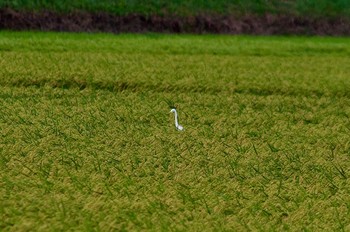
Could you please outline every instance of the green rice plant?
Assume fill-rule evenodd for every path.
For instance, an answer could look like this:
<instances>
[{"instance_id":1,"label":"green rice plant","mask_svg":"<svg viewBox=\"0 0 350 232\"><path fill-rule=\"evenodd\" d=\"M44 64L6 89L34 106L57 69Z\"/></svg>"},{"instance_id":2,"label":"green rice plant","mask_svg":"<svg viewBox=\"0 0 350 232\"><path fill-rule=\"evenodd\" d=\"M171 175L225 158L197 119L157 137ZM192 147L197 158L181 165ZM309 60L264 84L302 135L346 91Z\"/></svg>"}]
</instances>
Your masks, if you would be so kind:
<instances>
[{"instance_id":1,"label":"green rice plant","mask_svg":"<svg viewBox=\"0 0 350 232\"><path fill-rule=\"evenodd\" d=\"M348 38L306 37L278 37L166 35L151 34L141 35L75 34L1 31L0 36L0 211L0 231L94 230L99 231L124 230L184 230L188 231L209 230L348 230L350 225L349 214L349 169L350 145L348 137L350 126L349 74L348 63L350 48ZM175 129L169 103L177 106L180 122L186 129L180 132Z\"/></svg>"}]
</instances>

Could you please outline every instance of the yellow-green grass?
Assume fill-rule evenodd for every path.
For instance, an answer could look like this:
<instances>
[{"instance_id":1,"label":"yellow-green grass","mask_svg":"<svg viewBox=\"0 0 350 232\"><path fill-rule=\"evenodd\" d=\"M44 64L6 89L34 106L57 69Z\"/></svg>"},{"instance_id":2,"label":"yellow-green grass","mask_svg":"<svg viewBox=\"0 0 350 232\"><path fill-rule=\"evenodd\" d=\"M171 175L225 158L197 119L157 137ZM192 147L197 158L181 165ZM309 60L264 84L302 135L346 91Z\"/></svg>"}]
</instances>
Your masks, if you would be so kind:
<instances>
[{"instance_id":1,"label":"yellow-green grass","mask_svg":"<svg viewBox=\"0 0 350 232\"><path fill-rule=\"evenodd\" d=\"M349 38L214 36L69 34L0 32L0 231L15 231L93 230L102 231L125 230L183 230L187 231L214 230L220 231L247 230L350 230L350 139L350 99ZM177 106L181 123L186 129L182 132L176 131L168 105L169 101Z\"/></svg>"}]
</instances>

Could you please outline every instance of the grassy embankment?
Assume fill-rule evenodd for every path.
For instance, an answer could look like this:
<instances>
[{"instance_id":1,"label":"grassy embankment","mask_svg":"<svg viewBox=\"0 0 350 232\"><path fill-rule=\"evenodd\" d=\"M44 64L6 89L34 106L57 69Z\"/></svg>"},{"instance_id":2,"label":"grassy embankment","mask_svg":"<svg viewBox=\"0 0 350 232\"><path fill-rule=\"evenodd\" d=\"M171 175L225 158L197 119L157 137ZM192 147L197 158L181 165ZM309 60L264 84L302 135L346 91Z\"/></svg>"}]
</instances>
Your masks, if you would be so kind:
<instances>
[{"instance_id":1,"label":"grassy embankment","mask_svg":"<svg viewBox=\"0 0 350 232\"><path fill-rule=\"evenodd\" d=\"M197 36L73 34L0 32L0 230L80 230L143 229L206 230L210 229L227 230L261 229L266 230L349 230L350 222L350 148L349 135L350 99L349 40L340 38L305 38L222 36ZM166 101L173 101L178 107L181 124L186 128L184 132L176 131Z\"/></svg>"},{"instance_id":2,"label":"grassy embankment","mask_svg":"<svg viewBox=\"0 0 350 232\"><path fill-rule=\"evenodd\" d=\"M114 1L106 0L94 1L88 0L74 1L64 0L54 1L44 0L40 1L22 0L11 1L7 0L0 0L0 8L7 7L19 10L38 10L49 9L54 11L65 12L76 10L83 10L91 12L106 12L119 15L124 15L132 13L136 13L145 15L154 14L161 14L195 15L200 13L219 14L262 14L266 13L287 14L311 17L337 17L341 16L350 17L350 2L346 0L312 0L306 1L302 0L288 1L270 0L272 1L246 0L238 0L229 2L225 0L210 1L196 0L184 1L186 0L174 0L170 1L162 0L152 0L147 2L138 0L134 1Z\"/></svg>"}]
</instances>

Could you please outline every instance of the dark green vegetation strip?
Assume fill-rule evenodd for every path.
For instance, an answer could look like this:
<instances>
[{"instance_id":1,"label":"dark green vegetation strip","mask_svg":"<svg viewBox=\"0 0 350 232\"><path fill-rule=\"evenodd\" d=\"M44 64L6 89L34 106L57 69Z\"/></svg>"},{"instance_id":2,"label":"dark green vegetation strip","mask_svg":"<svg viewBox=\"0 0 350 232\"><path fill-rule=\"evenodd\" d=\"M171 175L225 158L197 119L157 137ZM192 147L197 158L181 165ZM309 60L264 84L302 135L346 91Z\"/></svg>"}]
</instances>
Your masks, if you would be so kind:
<instances>
[{"instance_id":1,"label":"dark green vegetation strip","mask_svg":"<svg viewBox=\"0 0 350 232\"><path fill-rule=\"evenodd\" d=\"M18 10L52 10L60 12L67 12L77 10L82 10L92 12L106 12L118 15L125 15L134 13L146 15L155 14L161 15L166 14L189 15L195 15L203 13L228 15L229 14L263 14L268 13L320 17L329 17L350 16L350 2L346 0L301 0L289 1L271 0L267 1L253 0L236 0L232 1L222 0L211 1L195 0L173 0L169 1L165 0L156 0L144 1L138 0L134 1L124 0L118 1L102 0L98 1L84 0L77 1L61 0L56 1L44 0L39 1L23 0L0 0L0 8L9 7Z\"/></svg>"},{"instance_id":2,"label":"dark green vegetation strip","mask_svg":"<svg viewBox=\"0 0 350 232\"><path fill-rule=\"evenodd\" d=\"M350 225L350 184L349 180L350 142L350 96L346 93L350 86L348 60L350 49L349 40L341 38L195 36L74 34L0 32L0 231L111 230L149 230L153 231L170 230L195 231L209 230L320 231L348 230ZM186 128L183 132L176 132L167 102L172 102L178 107L180 123Z\"/></svg>"},{"instance_id":3,"label":"dark green vegetation strip","mask_svg":"<svg viewBox=\"0 0 350 232\"><path fill-rule=\"evenodd\" d=\"M161 92L172 92L183 93L190 92L197 93L195 92L210 94L234 94L236 93L257 95L264 96L270 95L311 96L317 96L350 97L348 89L325 90L325 91L306 88L301 88L297 89L293 88L280 88L271 86L266 88L251 86L226 88L217 86L195 85L190 85L186 86L180 85L169 85L141 83L135 83L124 81L88 81L83 78L81 79L61 79L57 80L47 79L31 80L18 78L12 81L0 82L3 86L16 87L47 87L65 89L77 88L81 90L87 88L99 90L106 90L114 92L121 92L126 90L136 92L140 91Z\"/></svg>"}]
</instances>

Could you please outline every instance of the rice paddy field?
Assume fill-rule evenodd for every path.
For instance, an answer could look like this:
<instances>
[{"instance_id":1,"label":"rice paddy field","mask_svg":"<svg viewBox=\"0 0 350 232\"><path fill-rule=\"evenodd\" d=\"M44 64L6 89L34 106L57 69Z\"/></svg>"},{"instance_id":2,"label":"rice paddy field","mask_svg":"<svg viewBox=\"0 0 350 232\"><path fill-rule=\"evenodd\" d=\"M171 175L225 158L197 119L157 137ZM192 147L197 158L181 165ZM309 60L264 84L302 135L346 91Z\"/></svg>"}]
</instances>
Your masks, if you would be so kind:
<instances>
[{"instance_id":1,"label":"rice paddy field","mask_svg":"<svg viewBox=\"0 0 350 232\"><path fill-rule=\"evenodd\" d=\"M304 231L350 231L350 91L350 42L348 38L306 37L267 37L208 35L170 35L148 34L142 35L78 34L0 31L0 231ZM169 106L174 104L177 108L180 122L186 130L177 132Z\"/></svg>"}]
</instances>

